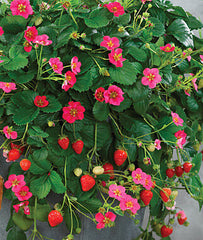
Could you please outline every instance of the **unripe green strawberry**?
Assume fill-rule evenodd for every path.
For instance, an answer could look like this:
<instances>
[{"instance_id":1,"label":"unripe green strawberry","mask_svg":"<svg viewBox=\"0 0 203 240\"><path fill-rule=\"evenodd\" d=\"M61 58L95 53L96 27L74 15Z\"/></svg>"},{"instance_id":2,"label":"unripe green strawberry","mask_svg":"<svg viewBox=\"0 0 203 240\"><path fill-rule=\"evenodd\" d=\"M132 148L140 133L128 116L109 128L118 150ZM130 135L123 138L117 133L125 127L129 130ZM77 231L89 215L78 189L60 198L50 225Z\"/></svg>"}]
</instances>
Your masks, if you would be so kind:
<instances>
[{"instance_id":1,"label":"unripe green strawberry","mask_svg":"<svg viewBox=\"0 0 203 240\"><path fill-rule=\"evenodd\" d=\"M81 232L81 228L76 228L76 230L75 230L77 234L80 234Z\"/></svg>"},{"instance_id":2,"label":"unripe green strawberry","mask_svg":"<svg viewBox=\"0 0 203 240\"><path fill-rule=\"evenodd\" d=\"M199 151L200 147L200 144L198 143L197 142L194 146L193 144L193 148L197 151Z\"/></svg>"},{"instance_id":3,"label":"unripe green strawberry","mask_svg":"<svg viewBox=\"0 0 203 240\"><path fill-rule=\"evenodd\" d=\"M128 168L130 170L128 171L132 171L131 172L135 170L135 164L131 163Z\"/></svg>"},{"instance_id":4,"label":"unripe green strawberry","mask_svg":"<svg viewBox=\"0 0 203 240\"><path fill-rule=\"evenodd\" d=\"M81 168L75 168L74 171L75 176L80 177L82 173L83 172Z\"/></svg>"},{"instance_id":5,"label":"unripe green strawberry","mask_svg":"<svg viewBox=\"0 0 203 240\"><path fill-rule=\"evenodd\" d=\"M155 150L155 146L152 142L148 147L147 145L147 149L151 152L154 152Z\"/></svg>"},{"instance_id":6,"label":"unripe green strawberry","mask_svg":"<svg viewBox=\"0 0 203 240\"><path fill-rule=\"evenodd\" d=\"M97 166L93 168L93 173L96 175L100 175L104 173L104 168L100 166Z\"/></svg>"}]
</instances>

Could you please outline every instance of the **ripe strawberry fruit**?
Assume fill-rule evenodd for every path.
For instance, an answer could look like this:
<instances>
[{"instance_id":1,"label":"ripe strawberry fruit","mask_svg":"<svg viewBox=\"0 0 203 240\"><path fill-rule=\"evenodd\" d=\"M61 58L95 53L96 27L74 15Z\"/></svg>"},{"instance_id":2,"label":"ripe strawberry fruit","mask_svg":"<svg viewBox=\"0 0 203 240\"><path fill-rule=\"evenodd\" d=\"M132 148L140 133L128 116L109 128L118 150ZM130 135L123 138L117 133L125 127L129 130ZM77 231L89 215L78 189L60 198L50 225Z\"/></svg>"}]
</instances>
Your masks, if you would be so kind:
<instances>
[{"instance_id":1,"label":"ripe strawberry fruit","mask_svg":"<svg viewBox=\"0 0 203 240\"><path fill-rule=\"evenodd\" d=\"M88 191L94 187L95 183L96 183L94 178L92 176L88 175L83 175L80 180L82 188L82 190L86 192L87 191Z\"/></svg>"},{"instance_id":2,"label":"ripe strawberry fruit","mask_svg":"<svg viewBox=\"0 0 203 240\"><path fill-rule=\"evenodd\" d=\"M110 175L110 179L113 179L114 177L114 168L112 164L110 163L105 163L103 166L104 170L104 174L109 174Z\"/></svg>"},{"instance_id":3,"label":"ripe strawberry fruit","mask_svg":"<svg viewBox=\"0 0 203 240\"><path fill-rule=\"evenodd\" d=\"M65 136L61 136L58 140L58 143L62 149L66 150L68 148L69 144L69 138Z\"/></svg>"},{"instance_id":4,"label":"ripe strawberry fruit","mask_svg":"<svg viewBox=\"0 0 203 240\"><path fill-rule=\"evenodd\" d=\"M167 174L168 178L172 178L174 176L175 172L175 170L173 169L168 168L166 171L166 176Z\"/></svg>"},{"instance_id":5,"label":"ripe strawberry fruit","mask_svg":"<svg viewBox=\"0 0 203 240\"><path fill-rule=\"evenodd\" d=\"M186 162L183 164L183 168L186 173L189 173L192 167L192 164L190 162Z\"/></svg>"},{"instance_id":6,"label":"ripe strawberry fruit","mask_svg":"<svg viewBox=\"0 0 203 240\"><path fill-rule=\"evenodd\" d=\"M177 218L180 225L182 225L187 221L187 217L184 217L178 216L178 218Z\"/></svg>"},{"instance_id":7,"label":"ripe strawberry fruit","mask_svg":"<svg viewBox=\"0 0 203 240\"><path fill-rule=\"evenodd\" d=\"M48 217L48 221L51 227L55 227L56 226L63 222L63 217L61 213L57 210L53 210L49 213Z\"/></svg>"},{"instance_id":8,"label":"ripe strawberry fruit","mask_svg":"<svg viewBox=\"0 0 203 240\"><path fill-rule=\"evenodd\" d=\"M153 196L153 193L149 190L142 190L140 194L140 197L143 202L146 206L149 205L150 202Z\"/></svg>"},{"instance_id":9,"label":"ripe strawberry fruit","mask_svg":"<svg viewBox=\"0 0 203 240\"><path fill-rule=\"evenodd\" d=\"M161 235L163 238L167 237L172 234L173 230L173 228L169 226L163 225L161 229Z\"/></svg>"},{"instance_id":10,"label":"ripe strawberry fruit","mask_svg":"<svg viewBox=\"0 0 203 240\"><path fill-rule=\"evenodd\" d=\"M182 175L184 172L184 170L181 166L177 166L176 168L175 166L175 173L177 177L183 176Z\"/></svg>"},{"instance_id":11,"label":"ripe strawberry fruit","mask_svg":"<svg viewBox=\"0 0 203 240\"><path fill-rule=\"evenodd\" d=\"M14 161L20 158L21 154L20 155L20 150L15 148L13 149L11 149L8 154L8 160L10 161Z\"/></svg>"},{"instance_id":12,"label":"ripe strawberry fruit","mask_svg":"<svg viewBox=\"0 0 203 240\"><path fill-rule=\"evenodd\" d=\"M30 168L31 164L30 160L26 159L22 159L20 162L20 166L23 171L26 171Z\"/></svg>"},{"instance_id":13,"label":"ripe strawberry fruit","mask_svg":"<svg viewBox=\"0 0 203 240\"><path fill-rule=\"evenodd\" d=\"M12 150L13 149L19 149L20 150L20 154L22 154L25 148L26 147L24 147L20 145L15 144L11 142L10 145Z\"/></svg>"},{"instance_id":14,"label":"ripe strawberry fruit","mask_svg":"<svg viewBox=\"0 0 203 240\"><path fill-rule=\"evenodd\" d=\"M120 166L124 163L127 158L127 152L125 150L119 149L115 151L114 154L114 160L116 165L119 166Z\"/></svg>"},{"instance_id":15,"label":"ripe strawberry fruit","mask_svg":"<svg viewBox=\"0 0 203 240\"><path fill-rule=\"evenodd\" d=\"M84 143L82 140L76 140L73 144L72 142L72 147L74 151L78 154L81 154L83 149Z\"/></svg>"},{"instance_id":16,"label":"ripe strawberry fruit","mask_svg":"<svg viewBox=\"0 0 203 240\"><path fill-rule=\"evenodd\" d=\"M162 188L164 189L160 191L160 193L161 197L164 202L168 202L169 198L171 194L171 189L169 188Z\"/></svg>"}]
</instances>

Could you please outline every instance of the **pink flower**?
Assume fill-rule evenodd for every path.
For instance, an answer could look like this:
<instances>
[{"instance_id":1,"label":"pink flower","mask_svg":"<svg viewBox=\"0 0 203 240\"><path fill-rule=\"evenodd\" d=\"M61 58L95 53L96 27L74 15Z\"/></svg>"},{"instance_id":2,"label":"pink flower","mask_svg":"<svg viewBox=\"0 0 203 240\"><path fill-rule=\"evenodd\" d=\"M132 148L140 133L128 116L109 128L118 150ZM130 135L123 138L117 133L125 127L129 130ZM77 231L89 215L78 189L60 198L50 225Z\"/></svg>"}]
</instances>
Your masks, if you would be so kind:
<instances>
[{"instance_id":1,"label":"pink flower","mask_svg":"<svg viewBox=\"0 0 203 240\"><path fill-rule=\"evenodd\" d=\"M9 150L7 149L3 149L3 157L6 158L8 157Z\"/></svg>"},{"instance_id":2,"label":"pink flower","mask_svg":"<svg viewBox=\"0 0 203 240\"><path fill-rule=\"evenodd\" d=\"M157 83L161 82L161 80L162 80L160 75L159 74L159 70L156 68L151 68L153 69L146 68L143 72L144 76L141 81L143 85L149 85L150 88L155 88Z\"/></svg>"},{"instance_id":3,"label":"pink flower","mask_svg":"<svg viewBox=\"0 0 203 240\"><path fill-rule=\"evenodd\" d=\"M28 17L28 16L33 14L33 10L30 4L30 1L28 0L15 0L11 2L10 9L12 13L13 17L15 15L19 15L25 18L26 20Z\"/></svg>"},{"instance_id":4,"label":"pink flower","mask_svg":"<svg viewBox=\"0 0 203 240\"><path fill-rule=\"evenodd\" d=\"M26 52L30 52L32 50L32 46L31 43L26 40L23 45L24 45L24 49Z\"/></svg>"},{"instance_id":5,"label":"pink flower","mask_svg":"<svg viewBox=\"0 0 203 240\"><path fill-rule=\"evenodd\" d=\"M28 26L26 31L25 29L24 38L29 42L34 41L38 34L38 32L35 26L31 27L29 26Z\"/></svg>"},{"instance_id":6,"label":"pink flower","mask_svg":"<svg viewBox=\"0 0 203 240\"><path fill-rule=\"evenodd\" d=\"M203 63L203 55L200 55L201 63Z\"/></svg>"},{"instance_id":7,"label":"pink flower","mask_svg":"<svg viewBox=\"0 0 203 240\"><path fill-rule=\"evenodd\" d=\"M166 206L167 211L168 210L173 210L171 211L175 210L176 205L176 201L174 201L174 205L171 207ZM170 203L171 200L169 199L167 203Z\"/></svg>"},{"instance_id":8,"label":"pink flower","mask_svg":"<svg viewBox=\"0 0 203 240\"><path fill-rule=\"evenodd\" d=\"M120 201L123 197L123 196L127 195L125 193L125 187L116 185L117 184L113 184L109 186L109 192L108 192L110 197L114 198Z\"/></svg>"},{"instance_id":9,"label":"pink flower","mask_svg":"<svg viewBox=\"0 0 203 240\"><path fill-rule=\"evenodd\" d=\"M17 137L17 132L12 130L13 129L8 127L10 126L5 126L3 129L3 131L6 137L9 139L11 138L12 139L16 139Z\"/></svg>"},{"instance_id":10,"label":"pink flower","mask_svg":"<svg viewBox=\"0 0 203 240\"><path fill-rule=\"evenodd\" d=\"M104 35L103 40L100 45L101 46L107 48L108 50L112 50L119 47L120 46L119 41L119 39L115 37L110 38L110 36L105 36Z\"/></svg>"},{"instance_id":11,"label":"pink flower","mask_svg":"<svg viewBox=\"0 0 203 240\"><path fill-rule=\"evenodd\" d=\"M50 37L45 34L41 35L38 35L33 41L33 43L39 44L40 45L47 46L53 43L52 42L52 41L47 39L50 39L48 38Z\"/></svg>"},{"instance_id":12,"label":"pink flower","mask_svg":"<svg viewBox=\"0 0 203 240\"><path fill-rule=\"evenodd\" d=\"M189 62L191 61L191 56L187 56L188 63ZM186 54L185 52L181 53L183 54L183 58Z\"/></svg>"},{"instance_id":13,"label":"pink flower","mask_svg":"<svg viewBox=\"0 0 203 240\"><path fill-rule=\"evenodd\" d=\"M11 82L0 82L0 88L6 93L8 93L12 91L12 90L16 90L17 88L16 89L16 84Z\"/></svg>"},{"instance_id":14,"label":"pink flower","mask_svg":"<svg viewBox=\"0 0 203 240\"><path fill-rule=\"evenodd\" d=\"M102 102L105 100L104 95L105 89L102 87L101 87L97 89L95 93L95 97L97 101Z\"/></svg>"},{"instance_id":15,"label":"pink flower","mask_svg":"<svg viewBox=\"0 0 203 240\"><path fill-rule=\"evenodd\" d=\"M143 184L142 184L144 188L147 188L145 189L150 190L153 186L153 182L151 180L151 176L146 174L144 178L144 180Z\"/></svg>"},{"instance_id":16,"label":"pink flower","mask_svg":"<svg viewBox=\"0 0 203 240\"><path fill-rule=\"evenodd\" d=\"M187 134L183 131L185 130L180 130L175 133L175 137L177 138L177 143L178 147L182 149L183 148L183 144L187 143L186 142L186 140Z\"/></svg>"},{"instance_id":17,"label":"pink flower","mask_svg":"<svg viewBox=\"0 0 203 240\"><path fill-rule=\"evenodd\" d=\"M111 53L108 54L109 58L109 61L117 67L122 67L123 65L123 61L127 60L122 57L122 51L124 51L120 48L117 48L115 51L114 48L111 52Z\"/></svg>"},{"instance_id":18,"label":"pink flower","mask_svg":"<svg viewBox=\"0 0 203 240\"><path fill-rule=\"evenodd\" d=\"M60 58L50 58L49 63L53 70L55 72L59 74L62 74L63 68L63 63L58 59Z\"/></svg>"},{"instance_id":19,"label":"pink flower","mask_svg":"<svg viewBox=\"0 0 203 240\"><path fill-rule=\"evenodd\" d=\"M159 150L161 149L161 144L160 146L161 142L159 139L156 139L154 144L156 149Z\"/></svg>"},{"instance_id":20,"label":"pink flower","mask_svg":"<svg viewBox=\"0 0 203 240\"><path fill-rule=\"evenodd\" d=\"M38 107L43 108L49 105L49 101L47 99L46 101L46 96L36 96L34 100L34 105Z\"/></svg>"},{"instance_id":21,"label":"pink flower","mask_svg":"<svg viewBox=\"0 0 203 240\"><path fill-rule=\"evenodd\" d=\"M123 6L120 6L122 5L118 2L112 2L114 3L104 4L104 8L105 6L109 11L113 13L115 17L119 17L119 16L124 14L125 12Z\"/></svg>"},{"instance_id":22,"label":"pink flower","mask_svg":"<svg viewBox=\"0 0 203 240\"><path fill-rule=\"evenodd\" d=\"M4 33L4 31L2 27L0 25L0 35L1 37Z\"/></svg>"},{"instance_id":23,"label":"pink flower","mask_svg":"<svg viewBox=\"0 0 203 240\"><path fill-rule=\"evenodd\" d=\"M74 73L70 71L67 71L65 74L65 76L66 80L64 82L62 86L62 90L63 88L66 92L67 91L71 88L73 87L76 82L76 78Z\"/></svg>"},{"instance_id":24,"label":"pink flower","mask_svg":"<svg viewBox=\"0 0 203 240\"><path fill-rule=\"evenodd\" d=\"M130 211L134 214L138 213L137 212L140 208L140 206L137 200L137 199L132 198L130 195L125 195L125 197L121 199L120 204L120 206L119 204L121 210L124 211L128 209L128 210L132 210Z\"/></svg>"},{"instance_id":25,"label":"pink flower","mask_svg":"<svg viewBox=\"0 0 203 240\"><path fill-rule=\"evenodd\" d=\"M121 90L122 89L116 86L117 85L113 85L109 87L104 93L105 103L110 103L108 104L119 106L120 104L124 99L123 94L125 93Z\"/></svg>"},{"instance_id":26,"label":"pink flower","mask_svg":"<svg viewBox=\"0 0 203 240\"><path fill-rule=\"evenodd\" d=\"M135 184L142 184L143 186L144 183L146 174L139 168L138 168L132 172L132 174L133 180Z\"/></svg>"},{"instance_id":27,"label":"pink flower","mask_svg":"<svg viewBox=\"0 0 203 240\"><path fill-rule=\"evenodd\" d=\"M15 196L17 197L19 201L23 201L27 200L32 197L32 193L30 192L29 191L29 187L27 186L22 186L20 190L16 192L15 191Z\"/></svg>"},{"instance_id":28,"label":"pink flower","mask_svg":"<svg viewBox=\"0 0 203 240\"><path fill-rule=\"evenodd\" d=\"M19 204L13 205L13 207L16 213L18 213L19 209L22 208L23 208L24 212L24 214L29 215L30 215L30 210L28 206L29 205L29 201L25 201L20 203Z\"/></svg>"},{"instance_id":29,"label":"pink flower","mask_svg":"<svg viewBox=\"0 0 203 240\"><path fill-rule=\"evenodd\" d=\"M65 1L62 6L66 9L64 10L66 10L71 6L69 2L67 1Z\"/></svg>"},{"instance_id":30,"label":"pink flower","mask_svg":"<svg viewBox=\"0 0 203 240\"><path fill-rule=\"evenodd\" d=\"M177 113L175 113L171 112L172 117L173 121L176 126L183 126L183 121L184 123L183 119L181 119Z\"/></svg>"},{"instance_id":31,"label":"pink flower","mask_svg":"<svg viewBox=\"0 0 203 240\"><path fill-rule=\"evenodd\" d=\"M85 108L83 106L82 107L80 102L72 102L74 101L67 103L70 105L67 107L63 107L63 116L62 114L63 119L65 119L68 123L72 123L76 121L77 120L82 120L84 117Z\"/></svg>"},{"instance_id":32,"label":"pink flower","mask_svg":"<svg viewBox=\"0 0 203 240\"><path fill-rule=\"evenodd\" d=\"M8 189L12 187L12 191L14 192L18 192L22 187L26 185L26 182L24 180L24 175L18 175L18 176L14 174L13 174L9 176L7 181L4 184L5 188Z\"/></svg>"},{"instance_id":33,"label":"pink flower","mask_svg":"<svg viewBox=\"0 0 203 240\"><path fill-rule=\"evenodd\" d=\"M0 63L3 63L4 61L5 60L0 60Z\"/></svg>"},{"instance_id":34,"label":"pink flower","mask_svg":"<svg viewBox=\"0 0 203 240\"><path fill-rule=\"evenodd\" d=\"M171 52L175 50L175 46L173 46L170 44L166 44L165 46L161 46L160 49L161 50L165 52Z\"/></svg>"},{"instance_id":35,"label":"pink flower","mask_svg":"<svg viewBox=\"0 0 203 240\"><path fill-rule=\"evenodd\" d=\"M98 223L96 227L97 229L101 229L105 227L106 225L110 227L113 226L113 222L115 221L116 217L116 215L115 214L111 212L107 212L105 215L105 216L100 212L96 214L95 217L95 218Z\"/></svg>"},{"instance_id":36,"label":"pink flower","mask_svg":"<svg viewBox=\"0 0 203 240\"><path fill-rule=\"evenodd\" d=\"M194 87L196 91L198 91L198 87L196 83L197 79L198 78L194 78L193 80L192 78L192 82ZM191 76L194 76L194 74L190 73ZM203 55L202 54L202 56L203 56Z\"/></svg>"},{"instance_id":37,"label":"pink flower","mask_svg":"<svg viewBox=\"0 0 203 240\"><path fill-rule=\"evenodd\" d=\"M182 211L178 211L180 212L176 213L176 217L180 216L184 218L186 217L185 213L182 209Z\"/></svg>"},{"instance_id":38,"label":"pink flower","mask_svg":"<svg viewBox=\"0 0 203 240\"><path fill-rule=\"evenodd\" d=\"M74 74L77 75L77 73L80 73L81 69L80 71L81 64L82 63L78 61L78 57L76 56L72 58L71 63L71 69Z\"/></svg>"}]
</instances>

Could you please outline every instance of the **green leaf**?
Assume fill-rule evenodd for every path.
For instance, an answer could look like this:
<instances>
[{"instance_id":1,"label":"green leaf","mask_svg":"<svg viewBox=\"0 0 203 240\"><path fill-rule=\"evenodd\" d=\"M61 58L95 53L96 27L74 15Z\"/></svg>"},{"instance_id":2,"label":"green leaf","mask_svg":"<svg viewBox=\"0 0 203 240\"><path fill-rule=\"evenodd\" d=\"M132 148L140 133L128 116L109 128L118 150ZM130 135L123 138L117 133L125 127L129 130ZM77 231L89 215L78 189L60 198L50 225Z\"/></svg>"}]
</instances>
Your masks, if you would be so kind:
<instances>
[{"instance_id":1,"label":"green leaf","mask_svg":"<svg viewBox=\"0 0 203 240\"><path fill-rule=\"evenodd\" d=\"M24 125L32 121L36 118L39 113L39 109L33 108L17 108L15 113L13 117L13 121L18 125Z\"/></svg>"},{"instance_id":2,"label":"green leaf","mask_svg":"<svg viewBox=\"0 0 203 240\"><path fill-rule=\"evenodd\" d=\"M134 58L139 61L144 62L147 60L147 55L144 50L143 50L139 48L134 46L130 46L128 49L129 54Z\"/></svg>"},{"instance_id":3,"label":"green leaf","mask_svg":"<svg viewBox=\"0 0 203 240\"><path fill-rule=\"evenodd\" d=\"M7 236L7 240L25 240L27 239L25 234L24 231L23 231L17 227L13 227L15 228L12 228L9 232Z\"/></svg>"},{"instance_id":4,"label":"green leaf","mask_svg":"<svg viewBox=\"0 0 203 240\"><path fill-rule=\"evenodd\" d=\"M191 112L197 112L195 111L199 110L199 105L195 98L192 96L188 96L187 99L187 103L188 107Z\"/></svg>"},{"instance_id":5,"label":"green leaf","mask_svg":"<svg viewBox=\"0 0 203 240\"><path fill-rule=\"evenodd\" d=\"M57 172L53 171L51 171L51 173L49 177L51 183L51 187L54 192L60 194L64 193L66 190L66 189L62 181L60 176Z\"/></svg>"},{"instance_id":6,"label":"green leaf","mask_svg":"<svg viewBox=\"0 0 203 240\"><path fill-rule=\"evenodd\" d=\"M108 117L109 112L109 108L108 104L106 104L103 102L99 102L97 101L94 106L93 108L93 112L95 119L99 121L103 121L107 119Z\"/></svg>"},{"instance_id":7,"label":"green leaf","mask_svg":"<svg viewBox=\"0 0 203 240\"><path fill-rule=\"evenodd\" d=\"M89 18L85 18L85 23L88 27L93 28L100 28L108 25L109 22L112 17L112 15L108 10L103 8L99 8L94 10L90 13Z\"/></svg>"},{"instance_id":8,"label":"green leaf","mask_svg":"<svg viewBox=\"0 0 203 240\"><path fill-rule=\"evenodd\" d=\"M192 164L194 164L194 165L191 170L191 172L194 172L195 174L199 173L202 162L202 156L201 152L199 153L197 153L192 160Z\"/></svg>"},{"instance_id":9,"label":"green leaf","mask_svg":"<svg viewBox=\"0 0 203 240\"><path fill-rule=\"evenodd\" d=\"M120 104L119 106L110 105L111 109L117 112L122 112L127 109L130 108L130 107L132 103L131 99L129 98L125 95L124 94L124 99Z\"/></svg>"},{"instance_id":10,"label":"green leaf","mask_svg":"<svg viewBox=\"0 0 203 240\"><path fill-rule=\"evenodd\" d=\"M21 70L17 71L8 72L8 74L10 78L16 80L14 81L21 84L26 83L30 81L34 78L35 74L36 73L31 71L25 72Z\"/></svg>"},{"instance_id":11,"label":"green leaf","mask_svg":"<svg viewBox=\"0 0 203 240\"><path fill-rule=\"evenodd\" d=\"M14 95L11 97L11 101L16 105L19 107L24 106L25 106L30 108L35 107L36 110L36 108L34 104L34 100L35 98L38 94L36 92L29 90L25 90L22 92L18 92Z\"/></svg>"},{"instance_id":12,"label":"green leaf","mask_svg":"<svg viewBox=\"0 0 203 240\"><path fill-rule=\"evenodd\" d=\"M37 205L36 214L36 219L42 222L47 222L48 220L48 215L51 210L51 208L49 204L43 204L43 205L38 203ZM27 218L35 219L34 218L35 210L34 206L29 206L30 210L30 215L27 216Z\"/></svg>"},{"instance_id":13,"label":"green leaf","mask_svg":"<svg viewBox=\"0 0 203 240\"><path fill-rule=\"evenodd\" d=\"M83 205L86 209L88 209L93 213L99 212L98 211L98 209L102 206L102 202L98 199L94 198L90 198L92 199L88 199L87 201L82 201L78 200L79 203ZM85 210L84 208L79 205L77 207L83 211Z\"/></svg>"},{"instance_id":14,"label":"green leaf","mask_svg":"<svg viewBox=\"0 0 203 240\"><path fill-rule=\"evenodd\" d=\"M136 137L144 136L141 138L139 139L141 140L143 139L151 141L151 128L146 124L140 120L137 120L132 116L126 112L125 112L121 114L120 115L120 122L125 129L131 133L135 135L135 137ZM142 135L147 135L145 136Z\"/></svg>"},{"instance_id":15,"label":"green leaf","mask_svg":"<svg viewBox=\"0 0 203 240\"><path fill-rule=\"evenodd\" d=\"M30 186L30 190L33 194L34 195L39 197L39 199L45 198L47 196L51 189L51 184L48 178L48 174L46 175L44 175L36 179L31 181Z\"/></svg>"},{"instance_id":16,"label":"green leaf","mask_svg":"<svg viewBox=\"0 0 203 240\"><path fill-rule=\"evenodd\" d=\"M71 212L69 207L65 207L64 210L64 219L66 226L69 231L73 230L73 233L76 233L76 229L81 227L81 222L80 218L77 213L75 210L74 212L74 207Z\"/></svg>"},{"instance_id":17,"label":"green leaf","mask_svg":"<svg viewBox=\"0 0 203 240\"><path fill-rule=\"evenodd\" d=\"M125 85L131 85L136 82L137 76L136 76L138 72L137 71L135 67L134 67L132 63L131 63L127 60L123 62L123 67L114 67L110 68L109 73L110 73L110 77L116 82Z\"/></svg>"},{"instance_id":18,"label":"green leaf","mask_svg":"<svg viewBox=\"0 0 203 240\"><path fill-rule=\"evenodd\" d=\"M48 106L41 108L42 111L48 113L52 113L60 111L62 107L61 103L53 96L49 95L47 95L47 99L49 102Z\"/></svg>"},{"instance_id":19,"label":"green leaf","mask_svg":"<svg viewBox=\"0 0 203 240\"><path fill-rule=\"evenodd\" d=\"M170 24L167 30L167 34L172 35L181 43L186 47L192 47L194 46L193 42L192 35L188 26L184 20L182 19L176 19Z\"/></svg>"},{"instance_id":20,"label":"green leaf","mask_svg":"<svg viewBox=\"0 0 203 240\"><path fill-rule=\"evenodd\" d=\"M44 158L45 159L41 158L40 157L39 153L38 153L31 155L29 158L30 162L31 160L31 164L30 171L34 174L43 174L48 173L51 168L51 165L49 161ZM35 152L39 151L41 150L37 150ZM39 156L39 158L36 157Z\"/></svg>"},{"instance_id":21,"label":"green leaf","mask_svg":"<svg viewBox=\"0 0 203 240\"><path fill-rule=\"evenodd\" d=\"M147 109L148 111L149 104L149 100L147 99L143 100L142 100L138 102L134 102L133 105L135 112L141 115L146 113Z\"/></svg>"},{"instance_id":22,"label":"green leaf","mask_svg":"<svg viewBox=\"0 0 203 240\"><path fill-rule=\"evenodd\" d=\"M21 168L19 163L17 162L15 162L11 164L9 168L9 175L14 174L19 175L23 174L23 170Z\"/></svg>"},{"instance_id":23,"label":"green leaf","mask_svg":"<svg viewBox=\"0 0 203 240\"><path fill-rule=\"evenodd\" d=\"M28 132L30 136L36 136L40 137L45 138L49 136L49 134L45 132L38 126L31 126L33 127L29 129Z\"/></svg>"},{"instance_id":24,"label":"green leaf","mask_svg":"<svg viewBox=\"0 0 203 240\"><path fill-rule=\"evenodd\" d=\"M77 91L81 92L89 90L89 89L92 84L92 80L93 81L92 75L90 71L88 71L88 72L82 75L77 75L77 80L73 87L73 89L77 90Z\"/></svg>"},{"instance_id":25,"label":"green leaf","mask_svg":"<svg viewBox=\"0 0 203 240\"><path fill-rule=\"evenodd\" d=\"M137 102L147 99L149 94L149 88L147 88L139 81L134 84L134 85L129 87L125 86L124 90L133 101L133 102Z\"/></svg>"},{"instance_id":26,"label":"green leaf","mask_svg":"<svg viewBox=\"0 0 203 240\"><path fill-rule=\"evenodd\" d=\"M199 21L196 17L192 16L188 16L188 21L186 21L188 26L191 30L195 30L194 29L196 30L202 28L203 26L202 22Z\"/></svg>"},{"instance_id":27,"label":"green leaf","mask_svg":"<svg viewBox=\"0 0 203 240\"><path fill-rule=\"evenodd\" d=\"M24 231L27 231L33 224L33 220L27 218L25 214L24 213L19 211L17 214L16 211L13 215L12 219L15 224L21 229Z\"/></svg>"},{"instance_id":28,"label":"green leaf","mask_svg":"<svg viewBox=\"0 0 203 240\"><path fill-rule=\"evenodd\" d=\"M7 70L12 71L23 68L28 64L28 59L22 55L19 55L15 57L16 58L10 59L10 61L6 64L2 66Z\"/></svg>"},{"instance_id":29,"label":"green leaf","mask_svg":"<svg viewBox=\"0 0 203 240\"><path fill-rule=\"evenodd\" d=\"M149 19L153 24L154 25L151 31L152 31L153 35L153 36L158 37L162 36L165 32L165 30L164 26L160 21L159 19L154 17L150 17Z\"/></svg>"},{"instance_id":30,"label":"green leaf","mask_svg":"<svg viewBox=\"0 0 203 240\"><path fill-rule=\"evenodd\" d=\"M27 24L27 20L24 17L20 16L8 16L4 17L0 23L0 24L3 28L4 30L5 28L7 33L16 34L20 32L25 30Z\"/></svg>"}]
</instances>

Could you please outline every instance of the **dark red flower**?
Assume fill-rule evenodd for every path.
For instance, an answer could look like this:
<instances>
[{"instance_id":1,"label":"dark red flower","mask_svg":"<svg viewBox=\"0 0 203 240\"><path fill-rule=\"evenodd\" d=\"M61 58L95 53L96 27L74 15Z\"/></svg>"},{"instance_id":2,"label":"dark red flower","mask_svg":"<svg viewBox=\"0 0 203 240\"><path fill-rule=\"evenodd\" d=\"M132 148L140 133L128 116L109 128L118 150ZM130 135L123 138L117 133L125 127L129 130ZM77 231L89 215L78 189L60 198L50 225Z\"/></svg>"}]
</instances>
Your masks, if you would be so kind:
<instances>
[{"instance_id":1,"label":"dark red flower","mask_svg":"<svg viewBox=\"0 0 203 240\"><path fill-rule=\"evenodd\" d=\"M38 107L42 108L48 106L49 102L46 100L46 96L36 96L34 100L34 104Z\"/></svg>"}]
</instances>

